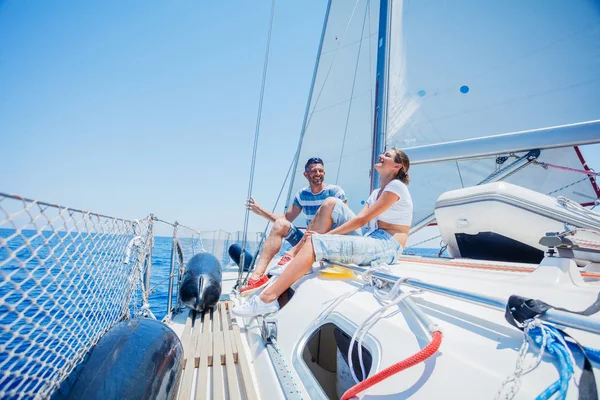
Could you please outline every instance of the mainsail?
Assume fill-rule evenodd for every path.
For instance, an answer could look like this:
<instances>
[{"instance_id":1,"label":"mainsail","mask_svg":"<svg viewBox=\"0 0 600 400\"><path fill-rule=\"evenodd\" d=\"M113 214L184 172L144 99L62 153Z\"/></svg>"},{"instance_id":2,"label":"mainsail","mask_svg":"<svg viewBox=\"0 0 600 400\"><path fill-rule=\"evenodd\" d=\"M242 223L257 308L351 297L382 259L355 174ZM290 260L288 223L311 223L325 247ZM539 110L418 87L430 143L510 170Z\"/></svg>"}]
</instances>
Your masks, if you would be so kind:
<instances>
[{"instance_id":1,"label":"mainsail","mask_svg":"<svg viewBox=\"0 0 600 400\"><path fill-rule=\"evenodd\" d=\"M520 1L486 2L467 0L459 2L439 1L420 2L393 0L391 9L387 117L387 145L405 148L600 119L600 3L592 1L562 2ZM454 161L415 166L411 169L413 182L411 189L415 203L415 223L430 214L437 197L445 191L475 185L511 161L495 157L476 160ZM533 164L504 180L547 194L566 196L581 203L593 203L599 196L587 175ZM582 170L582 163L576 148L542 150L537 161Z\"/></svg>"},{"instance_id":2,"label":"mainsail","mask_svg":"<svg viewBox=\"0 0 600 400\"><path fill-rule=\"evenodd\" d=\"M388 4L388 49L385 126L386 147L406 148L600 119L600 3L592 1L566 2L519 1L487 2L468 0L462 2L390 0ZM369 193L369 182L374 114L375 79L378 44L379 1L359 0L355 2L332 0L329 7L292 185L290 194L307 183L302 176L304 159L318 155L326 161L327 182L340 184L348 194L350 207L357 212ZM411 191L415 205L413 224L431 214L436 199L445 191L478 184L521 154L498 154L490 157L416 165L411 168ZM507 177L506 181L554 196L564 196L588 205L600 196L589 177L581 173L546 167L543 162L582 171L582 161L575 147L541 151L538 161Z\"/></svg>"}]
</instances>

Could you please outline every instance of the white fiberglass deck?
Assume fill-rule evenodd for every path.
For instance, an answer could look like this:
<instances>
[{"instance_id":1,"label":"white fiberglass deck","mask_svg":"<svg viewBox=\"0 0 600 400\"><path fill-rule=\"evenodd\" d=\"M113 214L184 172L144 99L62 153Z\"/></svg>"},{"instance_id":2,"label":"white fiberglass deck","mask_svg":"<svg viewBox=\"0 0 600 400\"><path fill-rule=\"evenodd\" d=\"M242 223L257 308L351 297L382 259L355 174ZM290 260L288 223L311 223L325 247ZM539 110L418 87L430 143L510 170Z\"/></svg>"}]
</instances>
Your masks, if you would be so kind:
<instances>
[{"instance_id":1,"label":"white fiberglass deck","mask_svg":"<svg viewBox=\"0 0 600 400\"><path fill-rule=\"evenodd\" d=\"M439 325L443 332L443 340L439 351L426 361L391 377L367 390L364 398L391 399L407 398L424 399L440 397L475 399L490 399L495 397L504 379L514 372L519 349L523 341L523 333L509 325L504 318L504 312L433 293L421 292L410 297L435 324ZM523 268L527 272L536 266L486 262L490 268L473 268L477 263L466 260L421 259L417 257L405 257L390 268L389 273L447 287L505 299L514 294L543 300L553 305L577 311L584 309L596 300L600 286L600 281L592 275L576 283L554 278L550 270L543 273L515 272L511 268ZM294 296L280 311L268 318L277 322L277 343L289 366L292 378L301 386L305 398L327 398L307 366L312 361L302 356L304 346L316 329L326 323L333 323L350 335L371 313L382 305L374 296L371 287L365 288L342 302L319 322L319 314L341 295L357 289L363 282L357 278L338 280L324 279L318 272L308 275L296 284ZM418 352L430 342L430 335L405 304L401 303L373 326L364 343L373 356L371 375ZM255 376L258 396L264 399L284 398L272 363L261 337L260 319L239 321L249 360L250 369ZM524 377L522 385L515 398L529 399L535 397L559 377L551 357L544 356L540 365ZM598 348L598 335L572 329L566 331L584 345ZM571 381L567 398L577 398L578 387ZM596 366L594 370L597 380L600 376ZM599 319L598 314L588 318ZM579 367L575 375L579 377Z\"/></svg>"}]
</instances>

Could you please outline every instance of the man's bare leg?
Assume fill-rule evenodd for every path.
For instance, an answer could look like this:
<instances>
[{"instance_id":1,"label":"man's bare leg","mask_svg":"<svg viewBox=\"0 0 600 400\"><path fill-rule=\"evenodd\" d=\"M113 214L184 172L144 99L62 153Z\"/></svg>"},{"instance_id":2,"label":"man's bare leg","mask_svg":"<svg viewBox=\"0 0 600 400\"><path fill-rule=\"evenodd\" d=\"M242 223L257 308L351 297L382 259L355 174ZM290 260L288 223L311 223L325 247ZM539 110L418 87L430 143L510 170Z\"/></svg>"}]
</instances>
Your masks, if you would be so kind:
<instances>
[{"instance_id":1,"label":"man's bare leg","mask_svg":"<svg viewBox=\"0 0 600 400\"><path fill-rule=\"evenodd\" d=\"M265 274L267 266L281 248L283 239L288 233L291 226L290 222L282 218L276 220L264 245L260 256L250 277L255 280L258 279Z\"/></svg>"}]
</instances>

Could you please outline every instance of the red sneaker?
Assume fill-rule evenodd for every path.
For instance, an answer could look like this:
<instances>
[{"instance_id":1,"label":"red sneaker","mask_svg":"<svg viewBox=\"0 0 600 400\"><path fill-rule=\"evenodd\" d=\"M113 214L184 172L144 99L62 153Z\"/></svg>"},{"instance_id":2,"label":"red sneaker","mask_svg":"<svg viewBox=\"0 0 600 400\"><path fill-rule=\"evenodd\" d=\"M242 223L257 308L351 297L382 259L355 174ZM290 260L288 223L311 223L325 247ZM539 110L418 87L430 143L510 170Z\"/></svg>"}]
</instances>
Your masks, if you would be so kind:
<instances>
[{"instance_id":1,"label":"red sneaker","mask_svg":"<svg viewBox=\"0 0 600 400\"><path fill-rule=\"evenodd\" d=\"M264 275L257 279L249 278L246 285L239 290L240 294L240 295L245 296L249 295L253 293L257 290L263 287L269 282L269 278L266 278L268 277Z\"/></svg>"},{"instance_id":2,"label":"red sneaker","mask_svg":"<svg viewBox=\"0 0 600 400\"><path fill-rule=\"evenodd\" d=\"M293 259L293 256L288 253L286 253L278 262L275 267L274 267L266 273L271 276L278 276L282 274L285 269Z\"/></svg>"},{"instance_id":3,"label":"red sneaker","mask_svg":"<svg viewBox=\"0 0 600 400\"><path fill-rule=\"evenodd\" d=\"M284 266L285 265L290 262L293 258L293 257L291 254L287 253L285 253L283 257L280 259L276 265L278 267Z\"/></svg>"}]
</instances>

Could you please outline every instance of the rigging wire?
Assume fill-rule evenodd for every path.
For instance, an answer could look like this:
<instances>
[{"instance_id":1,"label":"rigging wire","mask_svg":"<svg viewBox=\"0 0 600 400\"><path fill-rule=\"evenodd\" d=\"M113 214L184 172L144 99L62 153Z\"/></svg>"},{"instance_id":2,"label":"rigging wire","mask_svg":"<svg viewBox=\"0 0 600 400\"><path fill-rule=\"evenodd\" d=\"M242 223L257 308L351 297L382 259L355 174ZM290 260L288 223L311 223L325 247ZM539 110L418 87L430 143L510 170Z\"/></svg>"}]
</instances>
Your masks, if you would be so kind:
<instances>
[{"instance_id":1,"label":"rigging wire","mask_svg":"<svg viewBox=\"0 0 600 400\"><path fill-rule=\"evenodd\" d=\"M414 244L406 247L403 249L405 250L417 247L418 246L425 243L441 237L442 236L441 234L434 237L432 237Z\"/></svg>"},{"instance_id":2,"label":"rigging wire","mask_svg":"<svg viewBox=\"0 0 600 400\"><path fill-rule=\"evenodd\" d=\"M365 28L368 11L370 4L370 0L366 1L365 13L363 19L361 33L361 39L359 43L358 52L355 65L353 79L350 96L350 99L347 112L344 131L344 135L342 141L339 160L336 177L335 183L338 184L341 167L348 130L349 123L352 106L357 74L360 60L362 45L362 38L364 35Z\"/></svg>"},{"instance_id":3,"label":"rigging wire","mask_svg":"<svg viewBox=\"0 0 600 400\"><path fill-rule=\"evenodd\" d=\"M456 165L459 176L461 183L462 188L464 188L465 187L462 176L460 168L457 160L455 160Z\"/></svg>"},{"instance_id":4,"label":"rigging wire","mask_svg":"<svg viewBox=\"0 0 600 400\"><path fill-rule=\"evenodd\" d=\"M268 221L263 231L260 243L258 245L253 258L246 274L240 282L245 282L248 278L250 274L253 270L258 256L266 239L266 233L270 224L270 221ZM296 157L293 157L287 173L278 195L275 203L271 212L275 212L284 189L287 181L290 176L294 163ZM244 265L241 261L240 259L240 266ZM241 267L240 270L244 268Z\"/></svg>"},{"instance_id":5,"label":"rigging wire","mask_svg":"<svg viewBox=\"0 0 600 400\"><path fill-rule=\"evenodd\" d=\"M252 197L252 192L254 176L254 172L256 161L256 156L259 136L265 87L268 67L268 63L274 16L276 0L272 0L270 19L263 69L263 73L258 107L256 124L250 174L248 189L248 199ZM242 246L240 265L238 276L238 284L239 284L242 276L245 259L245 253L247 237L249 214L250 210L246 209L244 223Z\"/></svg>"}]
</instances>

